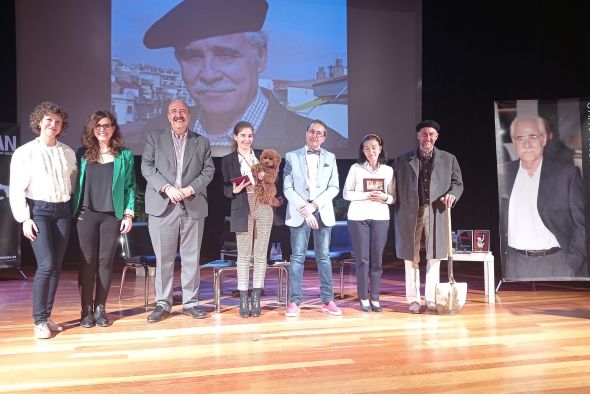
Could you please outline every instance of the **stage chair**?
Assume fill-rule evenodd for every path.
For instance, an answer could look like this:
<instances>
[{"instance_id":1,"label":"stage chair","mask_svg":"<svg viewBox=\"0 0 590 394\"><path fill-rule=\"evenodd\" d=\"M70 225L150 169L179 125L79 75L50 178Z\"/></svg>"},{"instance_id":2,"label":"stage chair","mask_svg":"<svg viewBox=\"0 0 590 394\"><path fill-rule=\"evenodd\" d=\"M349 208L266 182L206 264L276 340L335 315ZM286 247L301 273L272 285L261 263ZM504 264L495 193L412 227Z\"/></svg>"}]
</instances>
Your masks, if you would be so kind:
<instances>
[{"instance_id":1,"label":"stage chair","mask_svg":"<svg viewBox=\"0 0 590 394\"><path fill-rule=\"evenodd\" d=\"M230 225L229 227L230 217L226 215L224 222L224 228L222 236L220 242L220 260L227 260L236 261L238 253L237 252L237 245L236 240L235 233L229 231Z\"/></svg>"},{"instance_id":2,"label":"stage chair","mask_svg":"<svg viewBox=\"0 0 590 394\"><path fill-rule=\"evenodd\" d=\"M347 221L337 221L331 232L330 253L330 259L338 263L339 267L340 287L340 299L344 298L343 291L344 268L344 264L354 264L352 244L348 230ZM308 261L316 261L315 251L311 249L306 251L305 260Z\"/></svg>"},{"instance_id":3,"label":"stage chair","mask_svg":"<svg viewBox=\"0 0 590 394\"><path fill-rule=\"evenodd\" d=\"M125 234L121 234L120 238L121 248L121 254L124 264L120 286L119 297L119 301L121 300L122 290L128 268L143 268L145 272L144 287L144 306L148 308L149 280L149 267L156 267L156 258L153 249L148 229L148 222L135 222L130 232Z\"/></svg>"},{"instance_id":4,"label":"stage chair","mask_svg":"<svg viewBox=\"0 0 590 394\"><path fill-rule=\"evenodd\" d=\"M201 266L201 269L213 269L214 286L214 302L216 314L221 312L221 297L223 285L223 273L226 271L237 271L237 267L234 261L220 260L215 260ZM286 306L288 302L289 292L288 283L289 285L289 263L287 262L267 266L267 270L277 270L277 302L282 303L284 293L284 300Z\"/></svg>"}]
</instances>

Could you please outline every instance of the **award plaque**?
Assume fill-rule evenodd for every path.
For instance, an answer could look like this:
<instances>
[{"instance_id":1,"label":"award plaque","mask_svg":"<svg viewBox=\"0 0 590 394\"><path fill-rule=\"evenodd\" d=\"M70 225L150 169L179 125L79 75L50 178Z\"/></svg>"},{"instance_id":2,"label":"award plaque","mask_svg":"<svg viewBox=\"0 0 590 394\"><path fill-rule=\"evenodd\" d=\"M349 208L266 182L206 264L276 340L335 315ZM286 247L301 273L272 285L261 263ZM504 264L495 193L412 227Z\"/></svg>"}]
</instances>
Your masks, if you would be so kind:
<instances>
[{"instance_id":1,"label":"award plaque","mask_svg":"<svg viewBox=\"0 0 590 394\"><path fill-rule=\"evenodd\" d=\"M489 252L490 248L490 230L473 230L473 252Z\"/></svg>"},{"instance_id":2,"label":"award plaque","mask_svg":"<svg viewBox=\"0 0 590 394\"><path fill-rule=\"evenodd\" d=\"M363 179L363 191L366 192L378 191L385 192L385 179L381 178L367 178Z\"/></svg>"},{"instance_id":3,"label":"award plaque","mask_svg":"<svg viewBox=\"0 0 590 394\"><path fill-rule=\"evenodd\" d=\"M249 177L246 175L242 175L242 176L234 178L231 179L231 181L234 186L238 186L239 185L243 182L245 183L249 182Z\"/></svg>"},{"instance_id":4,"label":"award plaque","mask_svg":"<svg viewBox=\"0 0 590 394\"><path fill-rule=\"evenodd\" d=\"M469 253L473 252L473 230L457 230L457 240L456 253Z\"/></svg>"}]
</instances>

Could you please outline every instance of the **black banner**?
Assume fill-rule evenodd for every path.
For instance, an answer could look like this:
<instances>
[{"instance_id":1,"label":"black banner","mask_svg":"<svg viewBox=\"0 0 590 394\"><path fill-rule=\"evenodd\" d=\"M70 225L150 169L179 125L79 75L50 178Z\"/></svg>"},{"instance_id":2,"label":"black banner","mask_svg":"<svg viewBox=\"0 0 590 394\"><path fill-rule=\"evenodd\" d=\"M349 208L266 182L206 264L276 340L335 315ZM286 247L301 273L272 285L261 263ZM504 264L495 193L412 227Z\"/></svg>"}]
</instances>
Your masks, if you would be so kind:
<instances>
[{"instance_id":1,"label":"black banner","mask_svg":"<svg viewBox=\"0 0 590 394\"><path fill-rule=\"evenodd\" d=\"M19 137L18 128L16 124L0 122L0 269L13 269L20 270L21 263L20 246L20 230L19 225L14 219L10 207L9 196L10 163L13 153L19 145Z\"/></svg>"}]
</instances>

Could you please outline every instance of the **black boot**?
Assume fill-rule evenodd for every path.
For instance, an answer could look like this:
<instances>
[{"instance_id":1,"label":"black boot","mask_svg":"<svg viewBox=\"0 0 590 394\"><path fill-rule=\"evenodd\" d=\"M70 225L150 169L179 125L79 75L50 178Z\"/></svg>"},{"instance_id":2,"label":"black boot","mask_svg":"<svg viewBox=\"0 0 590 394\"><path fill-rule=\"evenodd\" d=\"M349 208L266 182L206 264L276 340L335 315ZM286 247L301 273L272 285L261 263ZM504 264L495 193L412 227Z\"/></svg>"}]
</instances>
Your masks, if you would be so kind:
<instances>
[{"instance_id":1,"label":"black boot","mask_svg":"<svg viewBox=\"0 0 590 394\"><path fill-rule=\"evenodd\" d=\"M103 327L107 327L109 323L109 321L106 315L105 307L102 305L97 305L95 309L94 316L95 321L97 326Z\"/></svg>"},{"instance_id":2,"label":"black boot","mask_svg":"<svg viewBox=\"0 0 590 394\"><path fill-rule=\"evenodd\" d=\"M260 307L260 299L261 289L259 288L254 288L252 292L252 296L251 315L252 317L256 317L260 316L261 312Z\"/></svg>"},{"instance_id":3,"label":"black boot","mask_svg":"<svg viewBox=\"0 0 590 394\"><path fill-rule=\"evenodd\" d=\"M248 292L247 290L245 291L240 291L240 304L239 311L240 315L242 318L246 318L250 316L249 306L248 297Z\"/></svg>"},{"instance_id":4,"label":"black boot","mask_svg":"<svg viewBox=\"0 0 590 394\"><path fill-rule=\"evenodd\" d=\"M90 328L95 326L95 319L93 315L92 305L85 305L82 310L81 315L80 326L86 328Z\"/></svg>"}]
</instances>

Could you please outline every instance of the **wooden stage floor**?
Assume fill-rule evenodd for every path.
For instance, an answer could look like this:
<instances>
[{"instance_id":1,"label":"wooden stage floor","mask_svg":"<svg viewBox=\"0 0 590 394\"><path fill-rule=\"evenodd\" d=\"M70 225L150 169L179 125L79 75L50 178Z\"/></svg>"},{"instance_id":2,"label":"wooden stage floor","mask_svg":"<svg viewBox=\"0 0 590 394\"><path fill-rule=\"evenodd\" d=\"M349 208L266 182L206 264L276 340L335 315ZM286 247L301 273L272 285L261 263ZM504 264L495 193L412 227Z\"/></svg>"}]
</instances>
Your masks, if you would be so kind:
<instances>
[{"instance_id":1,"label":"wooden stage floor","mask_svg":"<svg viewBox=\"0 0 590 394\"><path fill-rule=\"evenodd\" d=\"M112 323L110 327L85 329L78 326L79 302L75 271L65 271L62 275L52 319L67 326L65 331L48 340L34 340L30 314L32 282L18 279L16 273L0 273L0 392L59 393L63 392L282 393L366 393L371 392L458 393L590 392L590 283L504 284L494 306L484 303L482 268L456 263L457 279L469 283L468 303L460 315L444 316L428 313L417 315L408 314L404 298L403 268L399 261L386 264L382 288L383 313L362 313L357 305L354 273L347 267L345 278L345 299L337 301L343 309L343 317L325 315L320 311L318 275L311 263L306 270L304 282L304 305L299 318L285 318L283 306L277 304L275 270L268 273L261 318L241 319L238 315L234 273L225 274L222 314L213 312L211 270L202 270L202 305L210 314L206 320L194 320L178 313L180 306L175 306L173 317L159 323L148 325L143 304L143 279L130 275L124 288L122 302L117 301L121 271L116 271L107 308ZM334 286L339 285L335 269Z\"/></svg>"}]
</instances>

